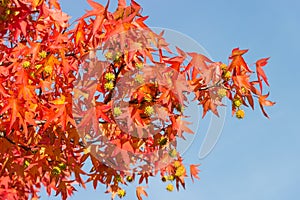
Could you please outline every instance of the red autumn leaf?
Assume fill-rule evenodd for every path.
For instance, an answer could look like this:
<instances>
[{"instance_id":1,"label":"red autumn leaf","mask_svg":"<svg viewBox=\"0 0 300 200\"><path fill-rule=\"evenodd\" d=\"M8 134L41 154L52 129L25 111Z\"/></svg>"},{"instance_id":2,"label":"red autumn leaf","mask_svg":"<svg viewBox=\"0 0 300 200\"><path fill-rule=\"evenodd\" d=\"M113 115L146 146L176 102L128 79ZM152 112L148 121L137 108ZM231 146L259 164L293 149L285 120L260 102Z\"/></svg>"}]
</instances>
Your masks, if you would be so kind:
<instances>
[{"instance_id":1,"label":"red autumn leaf","mask_svg":"<svg viewBox=\"0 0 300 200\"><path fill-rule=\"evenodd\" d=\"M111 105L104 104L100 103L97 103L96 108L96 114L98 118L102 118L104 120L108 122L112 121L111 120L106 113L111 109Z\"/></svg>"},{"instance_id":2,"label":"red autumn leaf","mask_svg":"<svg viewBox=\"0 0 300 200\"><path fill-rule=\"evenodd\" d=\"M8 97L9 96L6 90L3 86L2 84L5 80L1 78L0 79L0 95L2 95L4 97Z\"/></svg>"},{"instance_id":3,"label":"red autumn leaf","mask_svg":"<svg viewBox=\"0 0 300 200\"><path fill-rule=\"evenodd\" d=\"M0 116L4 114L5 112L10 111L11 111L10 120L10 126L9 128L11 129L13 125L16 121L18 118L20 121L21 125L25 125L21 123L23 122L22 114L20 112L22 111L22 107L21 107L19 102L18 99L12 98L8 100L8 104L0 111Z\"/></svg>"},{"instance_id":4,"label":"red autumn leaf","mask_svg":"<svg viewBox=\"0 0 300 200\"><path fill-rule=\"evenodd\" d=\"M144 21L149 17L147 16L139 18L136 20L136 22L142 29L145 28L145 29L149 27L148 26L144 24Z\"/></svg>"},{"instance_id":5,"label":"red autumn leaf","mask_svg":"<svg viewBox=\"0 0 300 200\"><path fill-rule=\"evenodd\" d=\"M261 93L262 91L262 82L261 78L263 79L265 83L269 86L268 80L266 75L263 69L261 68L264 67L266 65L269 59L270 58L265 58L258 60L256 63L256 69L258 81L259 83Z\"/></svg>"},{"instance_id":6,"label":"red autumn leaf","mask_svg":"<svg viewBox=\"0 0 300 200\"><path fill-rule=\"evenodd\" d=\"M136 108L132 108L130 114L131 112L131 117L134 121L135 122L139 125L143 126L145 125L144 121L141 116L144 114L144 111L140 109ZM128 124L128 126L131 126L131 124Z\"/></svg>"},{"instance_id":7,"label":"red autumn leaf","mask_svg":"<svg viewBox=\"0 0 300 200\"><path fill-rule=\"evenodd\" d=\"M253 110L254 108L254 103L253 98L251 94L247 94L249 95L246 95L248 102L250 105Z\"/></svg>"},{"instance_id":8,"label":"red autumn leaf","mask_svg":"<svg viewBox=\"0 0 300 200\"><path fill-rule=\"evenodd\" d=\"M25 21L20 21L19 23L20 29L22 33L24 36L25 38L27 35L27 30L26 32L27 22Z\"/></svg>"},{"instance_id":9,"label":"red autumn leaf","mask_svg":"<svg viewBox=\"0 0 300 200\"><path fill-rule=\"evenodd\" d=\"M185 184L184 177L179 177L177 178L176 179L176 189L179 190L180 186L179 184L181 184L181 185L185 190Z\"/></svg>"}]
</instances>

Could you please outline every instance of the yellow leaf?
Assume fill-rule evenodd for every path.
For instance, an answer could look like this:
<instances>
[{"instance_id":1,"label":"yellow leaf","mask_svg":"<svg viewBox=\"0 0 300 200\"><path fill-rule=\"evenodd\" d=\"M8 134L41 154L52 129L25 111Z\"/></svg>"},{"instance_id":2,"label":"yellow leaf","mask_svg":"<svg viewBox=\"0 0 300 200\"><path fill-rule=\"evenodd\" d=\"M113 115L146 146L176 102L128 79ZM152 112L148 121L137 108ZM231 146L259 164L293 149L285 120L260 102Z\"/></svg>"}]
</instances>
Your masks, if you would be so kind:
<instances>
[{"instance_id":1,"label":"yellow leaf","mask_svg":"<svg viewBox=\"0 0 300 200\"><path fill-rule=\"evenodd\" d=\"M61 105L65 104L65 96L63 95L61 95L60 99L55 99L57 100L50 101L51 103L57 105Z\"/></svg>"},{"instance_id":2,"label":"yellow leaf","mask_svg":"<svg viewBox=\"0 0 300 200\"><path fill-rule=\"evenodd\" d=\"M42 4L44 0L33 0L32 3L33 8L35 8Z\"/></svg>"},{"instance_id":3,"label":"yellow leaf","mask_svg":"<svg viewBox=\"0 0 300 200\"><path fill-rule=\"evenodd\" d=\"M84 154L87 154L91 152L91 146L87 147L89 148L84 148L83 152L84 150Z\"/></svg>"}]
</instances>

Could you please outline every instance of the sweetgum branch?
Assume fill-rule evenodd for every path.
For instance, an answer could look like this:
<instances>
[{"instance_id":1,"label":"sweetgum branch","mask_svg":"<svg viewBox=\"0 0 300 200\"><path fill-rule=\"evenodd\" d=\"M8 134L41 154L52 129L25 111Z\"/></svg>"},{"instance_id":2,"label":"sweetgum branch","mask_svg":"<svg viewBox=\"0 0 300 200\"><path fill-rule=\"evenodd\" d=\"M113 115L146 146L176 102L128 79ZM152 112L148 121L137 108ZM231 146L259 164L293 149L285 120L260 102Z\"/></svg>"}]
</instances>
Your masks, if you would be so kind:
<instances>
[{"instance_id":1,"label":"sweetgum branch","mask_svg":"<svg viewBox=\"0 0 300 200\"><path fill-rule=\"evenodd\" d=\"M8 137L6 132L2 130L1 132L0 130L0 138L2 138L6 140L10 143L14 145L16 145L26 151L31 151L32 154L36 153L36 150L32 150L37 148L37 146L31 148L29 147L16 142L12 139ZM37 120L35 121L37 125L41 126L45 124L47 122L43 120ZM84 147L85 147L84 143L81 141L79 141L79 146ZM74 143L74 140L72 139L69 141L72 143ZM28 128L31 127L33 127L33 125L29 125Z\"/></svg>"},{"instance_id":2,"label":"sweetgum branch","mask_svg":"<svg viewBox=\"0 0 300 200\"><path fill-rule=\"evenodd\" d=\"M15 142L11 139L7 137L6 133L2 131L0 131L0 138L4 138L5 139L9 142L14 145L16 145L25 150L26 151L31 151L33 153L32 149L21 144L16 144L16 142Z\"/></svg>"},{"instance_id":3,"label":"sweetgum branch","mask_svg":"<svg viewBox=\"0 0 300 200\"><path fill-rule=\"evenodd\" d=\"M115 86L117 82L117 80L121 72L124 68L126 65L125 63L122 63L118 71L116 71L114 66L112 66L113 70L114 70L115 78L113 82L114 87ZM106 96L104 100L104 104L106 104L111 101L112 95L114 91L115 87L114 89L110 91L108 95Z\"/></svg>"},{"instance_id":4,"label":"sweetgum branch","mask_svg":"<svg viewBox=\"0 0 300 200\"><path fill-rule=\"evenodd\" d=\"M224 83L224 80L222 79L221 78L218 82L210 86L202 87L204 88L199 88L199 91L207 90L215 87L220 87L220 85Z\"/></svg>"},{"instance_id":5,"label":"sweetgum branch","mask_svg":"<svg viewBox=\"0 0 300 200\"><path fill-rule=\"evenodd\" d=\"M73 58L78 59L77 55L75 54L77 53L69 52L71 53L66 53L65 56L68 57L75 57ZM13 64L13 62L0 62L0 66L8 67L9 66Z\"/></svg>"}]
</instances>

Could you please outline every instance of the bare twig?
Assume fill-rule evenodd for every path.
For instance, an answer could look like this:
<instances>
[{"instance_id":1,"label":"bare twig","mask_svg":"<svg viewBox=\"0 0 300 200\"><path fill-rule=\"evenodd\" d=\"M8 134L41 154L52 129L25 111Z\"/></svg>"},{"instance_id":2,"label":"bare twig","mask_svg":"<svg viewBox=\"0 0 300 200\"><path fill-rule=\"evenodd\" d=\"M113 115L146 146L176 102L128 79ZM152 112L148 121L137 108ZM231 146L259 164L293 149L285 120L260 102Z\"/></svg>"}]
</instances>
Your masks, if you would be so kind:
<instances>
[{"instance_id":1,"label":"bare twig","mask_svg":"<svg viewBox=\"0 0 300 200\"><path fill-rule=\"evenodd\" d=\"M223 83L223 79L220 79L218 82L213 85L204 87L203 88L199 88L199 91L207 90L215 87L221 87L219 86Z\"/></svg>"}]
</instances>

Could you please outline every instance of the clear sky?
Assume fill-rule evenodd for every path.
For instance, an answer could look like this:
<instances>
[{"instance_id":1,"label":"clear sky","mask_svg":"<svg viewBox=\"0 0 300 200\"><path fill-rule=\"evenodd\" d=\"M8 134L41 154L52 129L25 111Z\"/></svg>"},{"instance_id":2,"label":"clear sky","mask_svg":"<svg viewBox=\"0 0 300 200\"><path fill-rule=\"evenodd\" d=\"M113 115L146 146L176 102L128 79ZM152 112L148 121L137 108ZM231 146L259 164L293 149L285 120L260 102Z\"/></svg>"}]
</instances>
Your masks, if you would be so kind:
<instances>
[{"instance_id":1,"label":"clear sky","mask_svg":"<svg viewBox=\"0 0 300 200\"><path fill-rule=\"evenodd\" d=\"M275 106L267 109L270 116L269 120L263 117L257 105L255 111L247 110L245 119L241 121L231 117L229 109L224 128L220 140L209 156L201 160L198 157L199 148L205 133L205 127L199 129L197 139L184 155L187 163L201 163L201 180L194 183L187 181L186 190L170 193L164 190L166 184L162 184L156 179L151 180L147 191L151 200L171 199L176 200L190 199L205 200L291 200L300 199L300 133L299 128L300 122L298 101L300 97L299 88L300 73L299 69L300 49L300 1L296 0L277 1L271 0L253 0L249 1L233 0L212 0L208 1L184 0L163 1L159 0L136 0L143 8L143 14L151 16L147 22L148 26L162 27L172 29L185 34L194 39L204 47L215 61L226 61L233 47L250 48L246 58L249 63L253 63L258 59L264 57L271 57L269 64L265 69L269 77L271 95L271 99L277 102ZM73 16L73 20L83 14L85 9L90 9L84 0L61 0L63 10ZM87 199L91 200L102 199L109 199L109 195L102 194L106 189L100 186L96 192L89 184L87 191L78 188L78 192L70 199L75 200ZM126 199L131 200L135 199L134 185L128 188ZM59 199L52 196L48 198L44 193L41 199Z\"/></svg>"}]
</instances>

